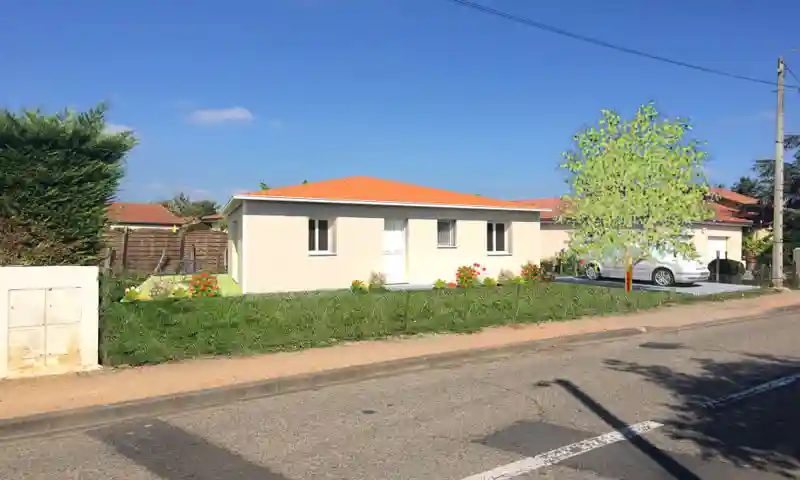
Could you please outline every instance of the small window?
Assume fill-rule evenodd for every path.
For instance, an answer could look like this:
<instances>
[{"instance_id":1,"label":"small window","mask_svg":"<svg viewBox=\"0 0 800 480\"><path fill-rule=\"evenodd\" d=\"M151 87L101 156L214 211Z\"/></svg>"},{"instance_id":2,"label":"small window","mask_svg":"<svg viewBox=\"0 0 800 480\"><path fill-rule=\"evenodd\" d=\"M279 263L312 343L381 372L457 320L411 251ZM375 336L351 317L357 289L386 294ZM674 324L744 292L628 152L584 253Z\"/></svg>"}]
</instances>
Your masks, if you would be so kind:
<instances>
[{"instance_id":1,"label":"small window","mask_svg":"<svg viewBox=\"0 0 800 480\"><path fill-rule=\"evenodd\" d=\"M487 252L494 253L507 253L507 247L506 243L507 237L506 225L502 223L487 222Z\"/></svg>"},{"instance_id":2,"label":"small window","mask_svg":"<svg viewBox=\"0 0 800 480\"><path fill-rule=\"evenodd\" d=\"M437 220L437 245L440 247L456 247L456 220Z\"/></svg>"},{"instance_id":3,"label":"small window","mask_svg":"<svg viewBox=\"0 0 800 480\"><path fill-rule=\"evenodd\" d=\"M309 252L314 253L331 253L330 242L330 225L328 220L309 219L308 228L308 244Z\"/></svg>"}]
</instances>

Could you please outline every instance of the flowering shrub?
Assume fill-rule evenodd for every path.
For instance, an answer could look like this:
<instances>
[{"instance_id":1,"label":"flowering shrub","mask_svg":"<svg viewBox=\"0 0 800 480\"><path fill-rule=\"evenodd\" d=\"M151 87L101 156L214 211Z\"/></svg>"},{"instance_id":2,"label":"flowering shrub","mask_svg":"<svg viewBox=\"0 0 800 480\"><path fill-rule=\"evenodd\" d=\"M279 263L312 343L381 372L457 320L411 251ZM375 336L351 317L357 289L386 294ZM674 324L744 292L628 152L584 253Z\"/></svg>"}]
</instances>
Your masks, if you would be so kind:
<instances>
[{"instance_id":1,"label":"flowering shrub","mask_svg":"<svg viewBox=\"0 0 800 480\"><path fill-rule=\"evenodd\" d=\"M434 289L440 290L445 288L448 287L448 283L441 279L437 279L434 284Z\"/></svg>"},{"instance_id":2,"label":"flowering shrub","mask_svg":"<svg viewBox=\"0 0 800 480\"><path fill-rule=\"evenodd\" d=\"M544 280L546 275L544 269L537 265L529 262L522 266L521 272L521 276L525 281L532 282L540 281Z\"/></svg>"},{"instance_id":3,"label":"flowering shrub","mask_svg":"<svg viewBox=\"0 0 800 480\"><path fill-rule=\"evenodd\" d=\"M354 280L351 282L350 291L353 293L366 293L368 290L368 288L364 281L360 280Z\"/></svg>"},{"instance_id":4,"label":"flowering shrub","mask_svg":"<svg viewBox=\"0 0 800 480\"><path fill-rule=\"evenodd\" d=\"M216 297L220 296L216 276L203 272L193 276L190 283L189 292L193 297Z\"/></svg>"},{"instance_id":5,"label":"flowering shrub","mask_svg":"<svg viewBox=\"0 0 800 480\"><path fill-rule=\"evenodd\" d=\"M474 286L479 280L481 273L487 270L478 263L475 263L471 265L466 265L458 267L456 274L456 282L459 287L464 288L468 288Z\"/></svg>"},{"instance_id":6,"label":"flowering shrub","mask_svg":"<svg viewBox=\"0 0 800 480\"><path fill-rule=\"evenodd\" d=\"M124 298L123 296L124 301L135 301L141 298L141 293L139 287L129 287L125 289Z\"/></svg>"}]
</instances>

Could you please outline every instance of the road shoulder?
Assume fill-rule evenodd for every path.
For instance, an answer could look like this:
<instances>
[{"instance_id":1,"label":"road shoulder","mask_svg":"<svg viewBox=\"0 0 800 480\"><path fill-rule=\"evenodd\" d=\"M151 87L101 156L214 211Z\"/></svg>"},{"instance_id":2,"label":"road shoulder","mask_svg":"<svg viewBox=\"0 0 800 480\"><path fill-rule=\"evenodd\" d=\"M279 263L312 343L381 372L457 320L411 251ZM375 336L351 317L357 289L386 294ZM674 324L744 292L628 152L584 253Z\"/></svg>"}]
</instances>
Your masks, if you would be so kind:
<instances>
[{"instance_id":1,"label":"road shoulder","mask_svg":"<svg viewBox=\"0 0 800 480\"><path fill-rule=\"evenodd\" d=\"M238 400L253 398L433 367L438 365L513 353L522 350L548 348L578 342L588 342L635 334L655 329L679 329L766 316L773 312L800 307L800 293L789 292L762 297L668 307L619 317L593 317L566 322L498 327L467 335L450 334L350 343L324 348L249 357L202 359L169 364L94 372L86 374L18 380L0 381L0 438L74 428L129 417L211 406Z\"/></svg>"}]
</instances>

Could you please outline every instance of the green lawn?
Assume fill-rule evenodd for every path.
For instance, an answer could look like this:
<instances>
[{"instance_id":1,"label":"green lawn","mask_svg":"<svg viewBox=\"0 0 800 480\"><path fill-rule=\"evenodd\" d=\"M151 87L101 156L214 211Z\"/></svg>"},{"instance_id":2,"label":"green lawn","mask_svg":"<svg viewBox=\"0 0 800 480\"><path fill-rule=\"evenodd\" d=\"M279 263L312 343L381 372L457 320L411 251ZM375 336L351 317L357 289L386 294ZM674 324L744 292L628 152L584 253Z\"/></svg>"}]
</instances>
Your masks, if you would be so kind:
<instances>
[{"instance_id":1,"label":"green lawn","mask_svg":"<svg viewBox=\"0 0 800 480\"><path fill-rule=\"evenodd\" d=\"M701 298L662 292L633 292L627 295L620 289L556 283L539 283L535 285L429 291L354 294L345 292L178 299L127 303L107 302L101 317L101 358L105 365L150 364L203 356L226 355L244 355L331 345L339 342L436 332L474 332L488 326L518 323L536 323L567 320L585 316L616 314L651 308L671 303L685 303L743 296L743 294Z\"/></svg>"}]
</instances>

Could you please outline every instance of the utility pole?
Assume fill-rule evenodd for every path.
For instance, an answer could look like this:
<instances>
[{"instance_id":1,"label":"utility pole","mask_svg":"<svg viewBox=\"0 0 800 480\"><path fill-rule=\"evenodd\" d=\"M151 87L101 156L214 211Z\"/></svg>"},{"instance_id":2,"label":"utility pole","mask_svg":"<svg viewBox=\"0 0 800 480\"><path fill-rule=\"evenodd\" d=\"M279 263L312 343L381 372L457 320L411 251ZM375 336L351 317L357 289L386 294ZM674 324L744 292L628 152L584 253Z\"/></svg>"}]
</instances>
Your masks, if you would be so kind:
<instances>
[{"instance_id":1,"label":"utility pole","mask_svg":"<svg viewBox=\"0 0 800 480\"><path fill-rule=\"evenodd\" d=\"M773 229L772 276L773 287L782 289L783 283L783 229L784 195L784 89L785 65L782 56L778 60L778 80L776 122L775 165L774 172Z\"/></svg>"}]
</instances>

